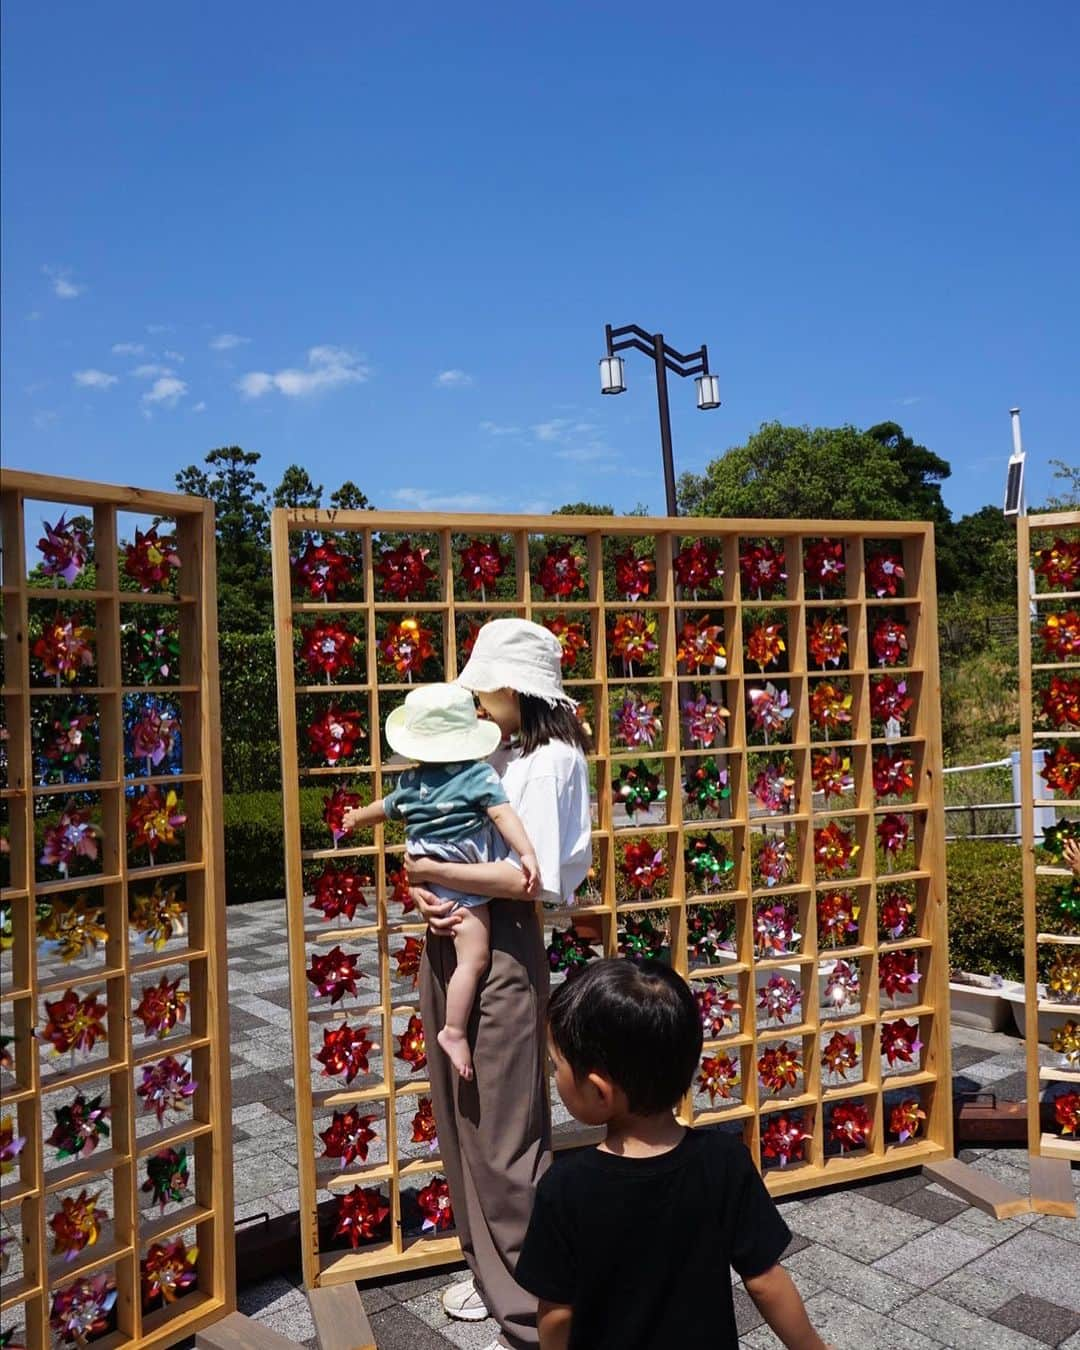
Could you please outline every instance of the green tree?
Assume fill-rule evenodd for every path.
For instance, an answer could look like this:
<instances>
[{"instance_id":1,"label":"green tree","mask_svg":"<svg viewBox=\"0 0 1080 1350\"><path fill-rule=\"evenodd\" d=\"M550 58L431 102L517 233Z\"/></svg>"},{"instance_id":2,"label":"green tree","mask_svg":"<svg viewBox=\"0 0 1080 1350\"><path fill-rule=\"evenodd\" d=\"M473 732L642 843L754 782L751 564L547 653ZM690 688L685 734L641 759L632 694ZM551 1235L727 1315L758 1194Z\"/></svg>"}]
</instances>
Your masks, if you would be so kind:
<instances>
[{"instance_id":1,"label":"green tree","mask_svg":"<svg viewBox=\"0 0 1080 1350\"><path fill-rule=\"evenodd\" d=\"M1054 468L1053 477L1060 486L1059 490L1052 492L1045 503L1040 509L1048 512L1074 510L1080 508L1080 467L1070 465L1060 459L1050 459L1049 463Z\"/></svg>"},{"instance_id":2,"label":"green tree","mask_svg":"<svg viewBox=\"0 0 1080 1350\"><path fill-rule=\"evenodd\" d=\"M350 480L346 480L338 489L331 493L329 499L331 507L347 511L370 510L375 509L365 494Z\"/></svg>"},{"instance_id":3,"label":"green tree","mask_svg":"<svg viewBox=\"0 0 1080 1350\"><path fill-rule=\"evenodd\" d=\"M951 515L942 498L940 484L951 475L951 467L948 462L924 446L916 444L896 422L885 422L869 428L865 434L888 449L904 475L903 499L910 503L910 518L929 521L939 525L949 522Z\"/></svg>"},{"instance_id":4,"label":"green tree","mask_svg":"<svg viewBox=\"0 0 1080 1350\"><path fill-rule=\"evenodd\" d=\"M942 595L956 593L994 603L1014 604L1016 593L1016 532L1013 520L1005 517L999 506L987 505L952 522L940 531L937 546L938 587Z\"/></svg>"},{"instance_id":5,"label":"green tree","mask_svg":"<svg viewBox=\"0 0 1080 1350\"><path fill-rule=\"evenodd\" d=\"M614 508L608 505L599 505L583 502L566 504L556 509L552 514L559 515L610 516L615 516Z\"/></svg>"},{"instance_id":6,"label":"green tree","mask_svg":"<svg viewBox=\"0 0 1080 1350\"><path fill-rule=\"evenodd\" d=\"M306 470L297 464L287 466L280 482L273 492L273 506L280 508L318 508L321 504L324 486L314 484Z\"/></svg>"}]
</instances>

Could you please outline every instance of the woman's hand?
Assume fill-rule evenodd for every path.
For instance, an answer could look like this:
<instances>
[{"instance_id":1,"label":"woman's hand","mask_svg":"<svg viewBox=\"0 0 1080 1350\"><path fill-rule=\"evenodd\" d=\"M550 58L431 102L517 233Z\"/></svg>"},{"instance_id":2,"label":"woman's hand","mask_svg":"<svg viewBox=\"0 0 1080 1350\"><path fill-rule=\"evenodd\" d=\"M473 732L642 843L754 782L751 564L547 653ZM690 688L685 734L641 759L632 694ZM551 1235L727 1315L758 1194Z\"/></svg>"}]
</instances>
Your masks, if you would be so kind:
<instances>
[{"instance_id":1,"label":"woman's hand","mask_svg":"<svg viewBox=\"0 0 1080 1350\"><path fill-rule=\"evenodd\" d=\"M1070 838L1065 841L1063 847L1063 853L1064 859L1075 875L1080 876L1080 843L1075 839Z\"/></svg>"},{"instance_id":2,"label":"woman's hand","mask_svg":"<svg viewBox=\"0 0 1080 1350\"><path fill-rule=\"evenodd\" d=\"M430 884L434 879L432 867L432 860L423 855L406 853L404 859L405 870L410 884Z\"/></svg>"},{"instance_id":3,"label":"woman's hand","mask_svg":"<svg viewBox=\"0 0 1080 1350\"><path fill-rule=\"evenodd\" d=\"M444 936L453 936L454 932L463 919L463 914L456 906L456 902L442 899L426 889L411 886L410 894L431 932Z\"/></svg>"}]
</instances>

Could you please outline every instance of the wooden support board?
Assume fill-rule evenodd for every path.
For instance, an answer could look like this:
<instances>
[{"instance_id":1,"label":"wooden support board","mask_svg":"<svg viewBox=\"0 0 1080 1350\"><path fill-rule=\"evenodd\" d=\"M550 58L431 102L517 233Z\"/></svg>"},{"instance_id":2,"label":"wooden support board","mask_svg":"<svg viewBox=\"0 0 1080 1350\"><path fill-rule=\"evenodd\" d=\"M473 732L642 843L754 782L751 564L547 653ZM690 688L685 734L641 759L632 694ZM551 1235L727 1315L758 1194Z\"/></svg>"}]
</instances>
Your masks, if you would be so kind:
<instances>
[{"instance_id":1,"label":"wooden support board","mask_svg":"<svg viewBox=\"0 0 1080 1350\"><path fill-rule=\"evenodd\" d=\"M1022 871L1023 875L1028 1139L1032 1164L1032 1206L1041 1212L1061 1214L1063 1201L1058 1168L1033 1166L1039 1157L1080 1163L1080 1139L1044 1132L1040 1109L1044 1094L1049 1102L1061 1094L1077 1091L1080 1074L1059 1055L1053 1055L1049 1064L1040 1064L1039 1014L1052 1014L1062 1027L1070 1018L1080 1024L1080 1003L1040 993L1040 967L1053 960L1065 961L1080 975L1080 956L1076 949L1078 931L1051 906L1054 921L1046 925L1043 891L1071 877L1066 868L1037 865L1036 849L1043 840L1035 835L1035 808L1054 808L1058 819L1080 820L1080 802L1034 780L1030 767L1035 749L1052 753L1057 745L1069 750L1080 750L1080 730L1070 723L1059 729L1043 707L1043 695L1054 679L1080 684L1080 655L1074 653L1061 658L1043 638L1049 616L1075 613L1080 606L1080 582L1056 586L1037 569L1056 539L1075 546L1080 545L1080 511L1017 517L1017 553L1018 639L1021 757Z\"/></svg>"},{"instance_id":2,"label":"wooden support board","mask_svg":"<svg viewBox=\"0 0 1080 1350\"><path fill-rule=\"evenodd\" d=\"M980 1172L955 1158L949 1158L924 1165L923 1172L967 1203L1001 1220L1031 1210L1029 1197L1018 1194L994 1178Z\"/></svg>"},{"instance_id":3,"label":"wooden support board","mask_svg":"<svg viewBox=\"0 0 1080 1350\"><path fill-rule=\"evenodd\" d=\"M446 516L282 509L272 524L304 1273L309 1287L457 1260L456 1239L420 1231L416 1194L442 1166L423 1144L412 1144L409 1125L428 1087L397 1055L417 995L395 972L406 942L424 934L394 896L392 878L404 848L399 827L384 826L334 846L320 819L321 801L340 785L378 796L394 782L380 728L410 687L379 655L391 626L411 617L429 632L434 651L416 680L454 678L474 627L491 617L520 616L553 626L578 625L587 646L564 667L565 680L593 731L594 873L572 910L542 915L548 940L574 922L595 927L592 952L612 955L650 937L644 915L668 958L699 994L707 990L736 1004L710 1028L702 1061L727 1056L737 1075L725 1098L695 1085L681 1107L685 1121L739 1131L776 1194L880 1174L952 1154L952 1125L936 602L932 527L923 524L626 518ZM318 1219L318 1202L354 1186L380 1190L390 1215L375 1239L352 1250ZM352 1083L324 1075L314 1057L325 1032L345 1020L383 1048ZM332 704L363 715L368 736L350 757L331 765L310 745L307 731ZM370 1155L344 1168L319 1156L332 1113L352 1106L373 1117ZM359 870L367 903L350 919L326 920L310 903L321 869L346 864ZM330 1007L304 973L336 944L368 963L357 994ZM331 599L311 595L290 571L290 560L320 542L351 558L347 580ZM321 621L348 625L356 664L328 679L299 660L305 636ZM382 564L389 549L423 549L431 577L409 598L387 593ZM628 817L616 800L625 773L641 760L667 793L644 817ZM478 540L495 543L508 567L480 596L463 578L463 547ZM832 881L815 864L815 833L833 822L860 848L850 866ZM622 867L626 844L648 840L666 869L647 899L634 893ZM770 599L741 576L740 557L766 544L783 555L786 578ZM792 711L770 744L754 726L750 695L770 682ZM721 630L726 664L695 669L681 653L689 625ZM681 585L675 559L697 542L714 553L724 572L716 583ZM776 1121L795 1114L806 1133L802 1155L782 1167L764 1151ZM619 714L627 701L649 704L662 721L651 744L627 744ZM654 624L655 651L633 669L618 656L619 624ZM684 706L700 697L730 712L711 746L693 736ZM545 559L564 544L582 586L560 597L544 593ZM814 624L832 617L846 630L838 666L814 661ZM760 673L747 646L758 625L774 623L785 645L778 661ZM838 587L807 578L806 555L826 538L844 569ZM730 796L701 811L689 795L696 770L726 772ZM758 1067L786 1045L800 1062L794 1085L770 1089ZM802 936L771 951L755 930L779 904ZM691 866L694 840L710 836L731 866L713 882ZM757 1006L773 978L788 980L800 1000L782 1022ZM853 915L834 952L818 906L838 890ZM633 597L620 580L619 558L629 549L652 565L647 592ZM882 756L903 760L912 784L898 797L874 790ZM832 683L851 718L827 735L811 715ZM886 679L905 686L902 722L891 728L873 714ZM771 763L787 782L787 806L769 811L754 786ZM836 1008L828 1002L835 958L859 975L859 992ZM848 783L832 797L813 787L821 758L834 752ZM916 1137L901 1141L891 1113L906 1100L924 1112ZM909 840L891 862L878 842L900 816ZM834 1134L852 1107L866 1135L844 1150ZM875 651L880 624L898 623L907 649ZM785 847L788 873L768 879L764 845ZM856 1063L830 1072L826 1047L839 1037ZM583 1133L570 1124L556 1128L556 1146L581 1143ZM919 976L905 993L893 984L899 967ZM879 555L900 563L900 575L872 563ZM883 1052L883 1028L894 1051L892 1063Z\"/></svg>"},{"instance_id":4,"label":"wooden support board","mask_svg":"<svg viewBox=\"0 0 1080 1350\"><path fill-rule=\"evenodd\" d=\"M48 1324L53 1297L81 1278L113 1280L117 1297L101 1346L165 1347L225 1314L235 1306L234 1254L214 516L212 504L202 499L19 472L0 473L0 524L3 534L3 724L8 735L2 789L7 854L1 899L12 942L1 961L0 1024L13 1067L3 1073L4 1112L26 1144L0 1187L3 1235L11 1239L2 1325L32 1350L57 1342ZM174 1302L154 1307L141 1295L141 1265L152 1247L179 1239L198 1248L196 1284ZM31 572L43 559L35 541L64 514L81 518L91 549L90 567L70 584ZM69 993L104 1007L105 1036L89 1049L54 1055L47 1036L48 1008ZM143 592L124 572L124 545L160 517L160 535L174 537L180 564L172 583ZM153 857L128 828L129 811L153 786L165 801L173 790L186 820L177 840ZM69 681L48 676L35 643L58 616L88 630L94 659ZM45 832L68 806L88 808L98 855L73 861L69 876L43 860ZM50 1139L59 1111L98 1097L109 1112L110 1136L66 1161ZM85 1191L105 1213L100 1238L70 1260L54 1253L52 1222L64 1203ZM198 1088L160 1120L138 1093L146 1071L171 1054ZM188 1179L181 1198L158 1206L143 1189L150 1159L168 1149L186 1151ZM150 708L179 719L178 738L157 766L135 756L131 727ZM138 1016L143 997L163 979L187 994L185 1016L160 1039ZM156 946L136 920L138 902L156 894L174 889L181 920ZM50 759L59 722L84 715L88 764ZM80 916L105 928L63 956L56 948L57 924L77 923ZM179 647L139 673L139 654L159 629Z\"/></svg>"}]
</instances>

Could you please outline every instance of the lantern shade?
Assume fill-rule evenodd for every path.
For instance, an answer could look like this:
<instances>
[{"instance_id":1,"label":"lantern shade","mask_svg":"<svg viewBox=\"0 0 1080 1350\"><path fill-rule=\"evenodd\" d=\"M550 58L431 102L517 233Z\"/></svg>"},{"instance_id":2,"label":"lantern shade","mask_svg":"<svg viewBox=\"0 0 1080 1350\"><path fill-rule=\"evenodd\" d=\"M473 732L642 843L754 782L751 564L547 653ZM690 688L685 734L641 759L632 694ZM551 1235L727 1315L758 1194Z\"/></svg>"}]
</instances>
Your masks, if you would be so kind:
<instances>
[{"instance_id":1,"label":"lantern shade","mask_svg":"<svg viewBox=\"0 0 1080 1350\"><path fill-rule=\"evenodd\" d=\"M718 377L707 373L698 376L695 381L697 388L697 405L700 410L710 410L719 407L721 403Z\"/></svg>"},{"instance_id":2,"label":"lantern shade","mask_svg":"<svg viewBox=\"0 0 1080 1350\"><path fill-rule=\"evenodd\" d=\"M601 387L602 394L618 394L625 391L625 386L623 370L624 363L621 357L615 356L607 356L600 361Z\"/></svg>"}]
</instances>

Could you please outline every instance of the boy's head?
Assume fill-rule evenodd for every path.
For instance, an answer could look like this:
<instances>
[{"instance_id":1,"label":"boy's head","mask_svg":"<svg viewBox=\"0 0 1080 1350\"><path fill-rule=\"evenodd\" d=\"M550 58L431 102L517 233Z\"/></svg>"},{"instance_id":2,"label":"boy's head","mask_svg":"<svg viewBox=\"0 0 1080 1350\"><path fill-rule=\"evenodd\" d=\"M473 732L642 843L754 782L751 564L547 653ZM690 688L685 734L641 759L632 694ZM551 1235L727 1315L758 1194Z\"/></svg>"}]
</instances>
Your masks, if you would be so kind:
<instances>
[{"instance_id":1,"label":"boy's head","mask_svg":"<svg viewBox=\"0 0 1080 1350\"><path fill-rule=\"evenodd\" d=\"M550 1001L549 1030L558 1090L571 1114L588 1124L604 1124L623 1110L635 1115L655 1115L673 1110L689 1086L700 1057L703 1037L700 1013L685 981L663 964L648 962L640 964L612 958L594 962L558 989Z\"/></svg>"}]
</instances>

